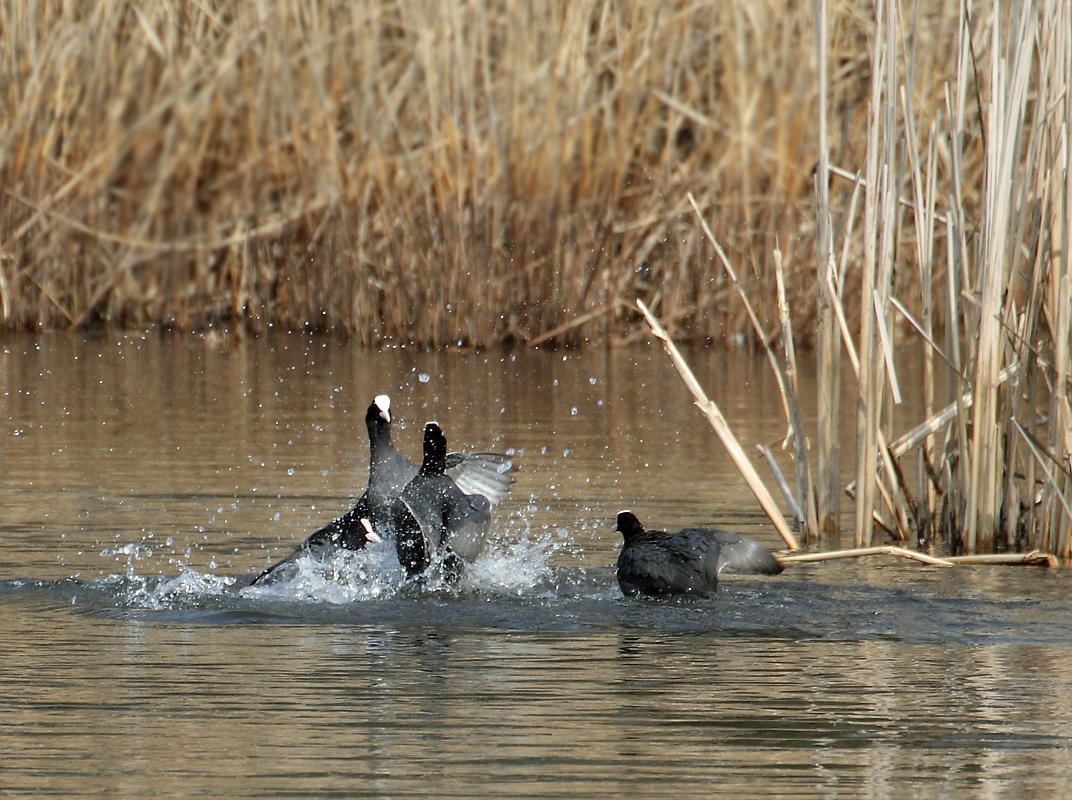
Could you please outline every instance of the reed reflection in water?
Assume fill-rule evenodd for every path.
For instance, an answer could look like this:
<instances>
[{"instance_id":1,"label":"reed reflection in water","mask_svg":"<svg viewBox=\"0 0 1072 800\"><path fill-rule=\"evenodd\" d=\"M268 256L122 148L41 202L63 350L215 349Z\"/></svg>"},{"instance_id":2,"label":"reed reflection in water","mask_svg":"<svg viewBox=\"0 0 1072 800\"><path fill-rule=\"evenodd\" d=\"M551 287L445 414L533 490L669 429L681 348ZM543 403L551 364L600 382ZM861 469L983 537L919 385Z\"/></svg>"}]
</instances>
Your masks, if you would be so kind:
<instances>
[{"instance_id":1,"label":"reed reflection in water","mask_svg":"<svg viewBox=\"0 0 1072 800\"><path fill-rule=\"evenodd\" d=\"M882 562L794 565L777 578L727 578L717 598L701 601L626 601L613 582L613 513L625 504L664 524L720 522L778 545L659 352L471 354L365 353L328 341L285 336L221 349L185 339L123 337L82 342L47 336L4 340L0 370L0 440L3 445L0 587L2 789L13 795L459 797L597 797L1057 795L1072 777L1068 576L1064 572L1000 568L947 571ZM487 449L516 448L521 469L512 496L497 513L497 550L457 592L418 593L387 586L377 596L348 586L312 591L251 592L240 583L348 503L363 484L367 462L362 413L374 392L391 391L401 419L397 443L415 455L424 418L437 417L454 442ZM780 410L762 364L700 351L690 356L747 447L781 436Z\"/></svg>"}]
</instances>

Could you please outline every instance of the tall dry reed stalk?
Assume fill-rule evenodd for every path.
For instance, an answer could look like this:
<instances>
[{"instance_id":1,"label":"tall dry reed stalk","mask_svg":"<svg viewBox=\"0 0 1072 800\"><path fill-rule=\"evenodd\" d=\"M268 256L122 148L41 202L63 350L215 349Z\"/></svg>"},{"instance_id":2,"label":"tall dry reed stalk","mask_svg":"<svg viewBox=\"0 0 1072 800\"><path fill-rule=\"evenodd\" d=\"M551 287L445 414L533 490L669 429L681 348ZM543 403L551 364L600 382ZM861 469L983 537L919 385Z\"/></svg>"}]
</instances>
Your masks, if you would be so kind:
<instances>
[{"instance_id":1,"label":"tall dry reed stalk","mask_svg":"<svg viewBox=\"0 0 1072 800\"><path fill-rule=\"evenodd\" d=\"M819 162L815 177L817 200L816 275L818 315L817 353L818 363L818 425L817 436L818 474L815 533L836 531L840 524L841 458L837 427L840 416L841 376L841 339L835 311L834 280L835 269L829 183L825 178L829 171L829 146L827 129L829 80L828 73L828 3L824 0L816 0L816 50L818 97ZM783 322L783 331L789 327Z\"/></svg>"}]
</instances>

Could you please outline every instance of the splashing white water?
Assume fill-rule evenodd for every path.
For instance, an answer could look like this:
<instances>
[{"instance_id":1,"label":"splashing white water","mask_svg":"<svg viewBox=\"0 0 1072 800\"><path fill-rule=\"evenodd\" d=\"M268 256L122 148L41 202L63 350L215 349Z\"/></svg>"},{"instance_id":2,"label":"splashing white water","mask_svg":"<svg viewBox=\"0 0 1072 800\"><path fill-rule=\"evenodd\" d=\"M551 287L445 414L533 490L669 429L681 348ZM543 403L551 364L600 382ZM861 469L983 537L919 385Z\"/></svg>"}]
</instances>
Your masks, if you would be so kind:
<instances>
[{"instance_id":1,"label":"splashing white water","mask_svg":"<svg viewBox=\"0 0 1072 800\"><path fill-rule=\"evenodd\" d=\"M366 600L379 599L393 595L405 584L405 575L395 555L393 543L372 543L359 552L340 549L327 558L319 558L310 554L300 556L282 573L282 577L269 583L246 587L240 590L240 595L249 598L270 598L344 604Z\"/></svg>"},{"instance_id":2,"label":"splashing white water","mask_svg":"<svg viewBox=\"0 0 1072 800\"><path fill-rule=\"evenodd\" d=\"M490 543L487 551L477 561L466 565L462 579L454 585L439 575L425 575L418 579L408 578L398 561L393 542L371 543L359 553L341 549L328 556L301 555L276 573L271 581L248 587L240 576L218 575L179 563L180 574L173 577L138 574L148 550L138 543L102 550L102 556L126 561L126 574L109 576L104 582L126 584L121 591L125 606L153 610L161 610L212 605L229 598L338 605L391 598L397 594L471 592L478 594L524 596L546 586L552 575L551 559L563 549L563 542L546 530L529 539L533 532L525 522L509 531L504 531Z\"/></svg>"},{"instance_id":3,"label":"splashing white water","mask_svg":"<svg viewBox=\"0 0 1072 800\"><path fill-rule=\"evenodd\" d=\"M199 572L191 568L183 567L180 575L169 578L161 578L157 576L142 576L130 571L124 576L116 574L106 576L99 581L98 587L112 586L126 607L154 610L166 610L184 606L199 606L209 599L226 596L230 587L235 584L236 578L232 576L218 576Z\"/></svg>"},{"instance_id":4,"label":"splashing white water","mask_svg":"<svg viewBox=\"0 0 1072 800\"><path fill-rule=\"evenodd\" d=\"M465 585L475 590L499 594L507 593L521 596L546 580L550 572L549 561L557 549L550 536L546 534L535 541L524 540L499 548L492 548L467 568L464 580Z\"/></svg>"}]
</instances>

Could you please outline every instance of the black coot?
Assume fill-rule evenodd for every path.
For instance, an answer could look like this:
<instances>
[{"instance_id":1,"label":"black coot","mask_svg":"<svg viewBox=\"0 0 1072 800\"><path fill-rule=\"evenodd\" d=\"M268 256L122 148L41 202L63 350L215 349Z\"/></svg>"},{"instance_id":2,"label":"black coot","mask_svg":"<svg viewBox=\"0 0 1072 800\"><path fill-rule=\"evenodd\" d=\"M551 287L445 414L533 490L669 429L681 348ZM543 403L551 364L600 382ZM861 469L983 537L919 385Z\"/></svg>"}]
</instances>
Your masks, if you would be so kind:
<instances>
[{"instance_id":1,"label":"black coot","mask_svg":"<svg viewBox=\"0 0 1072 800\"><path fill-rule=\"evenodd\" d=\"M379 537L391 535L392 506L402 490L418 472L418 466L395 448L391 440L390 397L379 394L368 408L365 418L370 448L369 477L367 487L353 508L313 533L287 557L267 569L252 581L254 585L292 577L294 561L309 553L319 558L329 554L339 547L359 551L370 541L363 520L367 520ZM493 453L452 453L445 456L445 473L470 491L479 491L495 503L505 494L514 478L509 474L513 466L510 456Z\"/></svg>"},{"instance_id":2,"label":"black coot","mask_svg":"<svg viewBox=\"0 0 1072 800\"><path fill-rule=\"evenodd\" d=\"M424 430L424 458L417 474L404 488L392 509L392 525L399 560L409 576L421 575L433 566L441 566L447 578L457 578L465 562L472 562L484 550L491 519L491 504L484 495L464 493L445 471L447 457L445 436L437 423L429 421Z\"/></svg>"},{"instance_id":3,"label":"black coot","mask_svg":"<svg viewBox=\"0 0 1072 800\"><path fill-rule=\"evenodd\" d=\"M711 528L687 528L672 534L661 531L646 531L635 515L627 510L618 514L614 529L622 534L624 543L617 561L617 577L623 594L656 596L679 595L709 596L717 592L718 576L724 570L750 574L779 574L784 567L766 548L747 536Z\"/></svg>"}]
</instances>

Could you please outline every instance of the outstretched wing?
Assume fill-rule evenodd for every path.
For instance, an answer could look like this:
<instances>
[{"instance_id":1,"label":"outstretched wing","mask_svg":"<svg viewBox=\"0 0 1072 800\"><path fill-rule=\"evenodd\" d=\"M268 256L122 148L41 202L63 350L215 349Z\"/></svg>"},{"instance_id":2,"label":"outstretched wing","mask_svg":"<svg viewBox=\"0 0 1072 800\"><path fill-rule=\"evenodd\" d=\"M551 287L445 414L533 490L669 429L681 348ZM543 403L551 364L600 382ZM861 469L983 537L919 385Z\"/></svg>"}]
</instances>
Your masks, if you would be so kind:
<instances>
[{"instance_id":1,"label":"outstretched wing","mask_svg":"<svg viewBox=\"0 0 1072 800\"><path fill-rule=\"evenodd\" d=\"M491 521L491 504L485 496L478 494L464 494L460 492L450 495L446 508L445 525L446 547L465 562L472 562L484 552Z\"/></svg>"},{"instance_id":2,"label":"outstretched wing","mask_svg":"<svg viewBox=\"0 0 1072 800\"><path fill-rule=\"evenodd\" d=\"M743 574L761 574L774 575L782 573L784 567L768 549L755 540L745 535L716 529L700 529L709 531L719 544L718 572L728 571Z\"/></svg>"},{"instance_id":3,"label":"outstretched wing","mask_svg":"<svg viewBox=\"0 0 1072 800\"><path fill-rule=\"evenodd\" d=\"M363 521L370 517L370 510L364 494L356 505L348 511L312 533L288 556L265 570L252 581L251 585L264 584L287 578L293 571L293 564L301 557L309 555L319 558L329 554L339 547L356 551L363 549L369 541L375 541L370 535L369 529Z\"/></svg>"},{"instance_id":4,"label":"outstretched wing","mask_svg":"<svg viewBox=\"0 0 1072 800\"><path fill-rule=\"evenodd\" d=\"M445 474L453 480L462 493L470 495L481 495L487 498L492 505L498 504L505 495L515 479L511 474L514 470L513 460L510 456L494 453L448 453L446 460Z\"/></svg>"}]
</instances>

